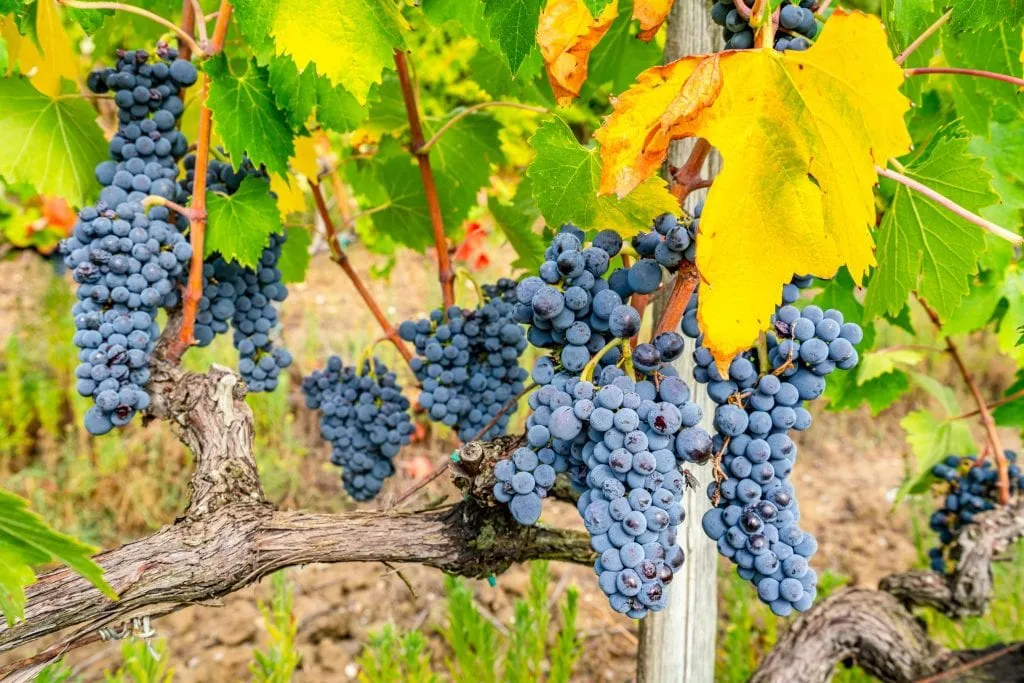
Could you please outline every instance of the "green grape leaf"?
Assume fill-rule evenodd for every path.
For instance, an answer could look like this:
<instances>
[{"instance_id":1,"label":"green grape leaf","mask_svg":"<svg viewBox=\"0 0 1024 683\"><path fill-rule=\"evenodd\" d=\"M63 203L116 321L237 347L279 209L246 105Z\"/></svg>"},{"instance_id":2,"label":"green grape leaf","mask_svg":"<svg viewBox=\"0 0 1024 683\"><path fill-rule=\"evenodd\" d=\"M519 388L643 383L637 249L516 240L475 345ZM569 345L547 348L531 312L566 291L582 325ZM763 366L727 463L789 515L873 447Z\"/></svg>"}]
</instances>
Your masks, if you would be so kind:
<instances>
[{"instance_id":1,"label":"green grape leaf","mask_svg":"<svg viewBox=\"0 0 1024 683\"><path fill-rule=\"evenodd\" d=\"M397 134L408 127L408 120L403 97L397 76L390 74L385 76L381 84L377 89L377 99L369 106L369 116L364 128L371 133L385 134Z\"/></svg>"},{"instance_id":2,"label":"green grape leaf","mask_svg":"<svg viewBox=\"0 0 1024 683\"><path fill-rule=\"evenodd\" d=\"M238 21L244 34L263 48L268 38L272 38L276 54L290 54L301 71L313 62L318 73L328 78L334 84L341 85L361 103L365 103L371 86L380 82L382 71L393 66L393 50L404 48L403 31L408 27L398 7L392 0L241 0L235 3Z\"/></svg>"},{"instance_id":3,"label":"green grape leaf","mask_svg":"<svg viewBox=\"0 0 1024 683\"><path fill-rule=\"evenodd\" d=\"M960 304L947 319L943 320L941 336L963 334L975 331L985 327L994 314L999 303L1003 296L1003 283L1001 279L993 278L988 278L981 281L972 283L969 294L962 300Z\"/></svg>"},{"instance_id":4,"label":"green grape leaf","mask_svg":"<svg viewBox=\"0 0 1024 683\"><path fill-rule=\"evenodd\" d=\"M277 0L236 0L232 3L235 22L247 40L248 45L256 54L267 55L272 54L274 50L274 44L272 32Z\"/></svg>"},{"instance_id":5,"label":"green grape leaf","mask_svg":"<svg viewBox=\"0 0 1024 683\"><path fill-rule=\"evenodd\" d=\"M0 150L0 175L9 183L28 183L40 194L61 196L74 206L83 206L93 199L100 188L94 174L95 166L108 157L107 144L100 129L95 122L96 112L85 100L77 98L52 99L36 90L26 79L14 78L0 78Z\"/></svg>"},{"instance_id":6,"label":"green grape leaf","mask_svg":"<svg viewBox=\"0 0 1024 683\"><path fill-rule=\"evenodd\" d=\"M97 550L53 529L38 515L29 509L25 500L0 488L0 608L9 626L22 617L26 599L24 587L36 581L32 566L55 560L67 565L110 598L116 600L118 596L102 577L103 569L90 558Z\"/></svg>"},{"instance_id":7,"label":"green grape leaf","mask_svg":"<svg viewBox=\"0 0 1024 683\"><path fill-rule=\"evenodd\" d=\"M517 75L524 61L533 50L536 44L536 36L543 0L484 0L484 14L489 30L489 35L498 47L513 76Z\"/></svg>"},{"instance_id":8,"label":"green grape leaf","mask_svg":"<svg viewBox=\"0 0 1024 683\"><path fill-rule=\"evenodd\" d=\"M584 5L590 10L592 16L597 17L612 0L583 0ZM623 8L619 8L621 13Z\"/></svg>"},{"instance_id":9,"label":"green grape leaf","mask_svg":"<svg viewBox=\"0 0 1024 683\"><path fill-rule=\"evenodd\" d=\"M304 227L288 227L285 232L286 238L278 264L284 283L294 283L303 281L310 261L309 247L311 243L311 235L310 230Z\"/></svg>"},{"instance_id":10,"label":"green grape leaf","mask_svg":"<svg viewBox=\"0 0 1024 683\"><path fill-rule=\"evenodd\" d=\"M441 207L448 230L453 230L466 216L470 208L476 204L478 191L490 184L491 166L500 164L504 159L499 138L501 125L487 114L473 113L459 120L449 127L430 149L429 156L435 175ZM458 112L454 112L443 120L423 122L428 140L442 125L451 122Z\"/></svg>"},{"instance_id":11,"label":"green grape leaf","mask_svg":"<svg viewBox=\"0 0 1024 683\"><path fill-rule=\"evenodd\" d=\"M255 165L265 165L268 171L284 176L288 171L288 160L294 153L293 135L285 112L278 107L268 81L268 70L251 61L244 75L236 78L229 70L226 59L222 54L209 60L206 67L212 81L209 89L208 104L213 114L215 128L225 147L237 164L246 154Z\"/></svg>"},{"instance_id":12,"label":"green grape leaf","mask_svg":"<svg viewBox=\"0 0 1024 683\"><path fill-rule=\"evenodd\" d=\"M648 42L637 39L632 14L633 1L620 2L619 14L606 34L590 54L587 81L588 86L597 86L609 84L612 93L621 93L633 83L637 75L662 59L662 50L655 41Z\"/></svg>"},{"instance_id":13,"label":"green grape leaf","mask_svg":"<svg viewBox=\"0 0 1024 683\"><path fill-rule=\"evenodd\" d=\"M579 144L569 126L561 119L555 118L541 125L529 141L536 154L526 173L532 181L534 198L548 224L554 227L570 222L585 230L614 229L627 238L635 235L638 230L649 229L653 218L663 213L678 211L678 202L668 190L663 180L655 177L646 181L621 200L613 195L598 196L597 192L602 164L597 146L585 147Z\"/></svg>"},{"instance_id":14,"label":"green grape leaf","mask_svg":"<svg viewBox=\"0 0 1024 683\"><path fill-rule=\"evenodd\" d=\"M530 182L528 177L521 182L511 203L500 202L496 197L490 197L488 203L489 210L497 224L518 256L511 266L533 272L544 262L545 239L533 228L541 216L532 199L532 192L529 186Z\"/></svg>"},{"instance_id":15,"label":"green grape leaf","mask_svg":"<svg viewBox=\"0 0 1024 683\"><path fill-rule=\"evenodd\" d=\"M1002 293L1007 303L1006 310L1000 323L997 338L1000 351L1014 356L1019 364L1024 362L1024 349L1019 348L1018 330L1024 323L1024 273L1019 272L1018 267L1014 266L1006 271Z\"/></svg>"},{"instance_id":16,"label":"green grape leaf","mask_svg":"<svg viewBox=\"0 0 1024 683\"><path fill-rule=\"evenodd\" d=\"M891 406L910 390L910 380L906 373L896 370L859 384L856 370L837 372L829 376L825 394L829 411L843 411L856 409L863 403L867 403L872 415L877 415Z\"/></svg>"},{"instance_id":17,"label":"green grape leaf","mask_svg":"<svg viewBox=\"0 0 1024 683\"><path fill-rule=\"evenodd\" d=\"M67 17L73 22L79 25L85 34L90 35L97 32L107 18L114 15L114 11L109 9L93 10L65 7L64 9ZM0 14L6 13L2 7L0 7Z\"/></svg>"},{"instance_id":18,"label":"green grape leaf","mask_svg":"<svg viewBox=\"0 0 1024 683\"><path fill-rule=\"evenodd\" d=\"M1022 49L1022 28L1001 23L997 23L987 28L954 36L947 33L942 36L942 51L948 66L975 69L1022 77L1021 53ZM964 125L972 132L981 135L987 135L990 120L1006 122L1024 119L1024 98L1019 97L1017 86L992 79L958 75L931 76L932 79L948 79L957 111L963 118ZM1017 6L1024 8L1024 2L1016 2Z\"/></svg>"},{"instance_id":19,"label":"green grape leaf","mask_svg":"<svg viewBox=\"0 0 1024 683\"><path fill-rule=\"evenodd\" d=\"M857 384L861 386L868 382L881 376L892 372L902 366L912 366L921 362L924 358L924 354L919 351L907 349L881 349L877 351L869 351L860 356L860 366L856 380Z\"/></svg>"},{"instance_id":20,"label":"green grape leaf","mask_svg":"<svg viewBox=\"0 0 1024 683\"><path fill-rule=\"evenodd\" d=\"M422 0L421 7L424 15L431 24L439 27L450 22L461 28L466 35L475 38L479 41L487 38L487 24L484 18L484 11L485 3L480 1L470 2L463 0Z\"/></svg>"},{"instance_id":21,"label":"green grape leaf","mask_svg":"<svg viewBox=\"0 0 1024 683\"><path fill-rule=\"evenodd\" d=\"M340 86L333 85L326 77L320 76L317 81L316 90L317 103L316 118L325 128L338 132L348 132L355 129L367 117L367 108L359 103L353 95Z\"/></svg>"},{"instance_id":22,"label":"green grape leaf","mask_svg":"<svg viewBox=\"0 0 1024 683\"><path fill-rule=\"evenodd\" d=\"M433 244L431 224L424 191L418 168L409 155L396 143L382 144L380 152L356 171L351 168L346 170L349 178L358 193L367 199L373 212L370 217L376 231L396 243L421 252Z\"/></svg>"},{"instance_id":23,"label":"green grape leaf","mask_svg":"<svg viewBox=\"0 0 1024 683\"><path fill-rule=\"evenodd\" d=\"M910 413L900 421L915 460L914 472L903 481L897 492L896 503L908 495L926 492L932 482L931 468L949 454L964 455L975 451L975 446L969 428L962 420L939 419L927 410L918 410Z\"/></svg>"},{"instance_id":24,"label":"green grape leaf","mask_svg":"<svg viewBox=\"0 0 1024 683\"><path fill-rule=\"evenodd\" d=\"M268 82L278 108L284 112L287 121L293 130L298 130L305 124L317 103L318 87L318 78L314 66L308 65L301 73L290 57L276 56L270 60L268 67Z\"/></svg>"},{"instance_id":25,"label":"green grape leaf","mask_svg":"<svg viewBox=\"0 0 1024 683\"><path fill-rule=\"evenodd\" d=\"M890 47L894 55L898 55L905 49L941 16L941 11L935 7L935 0L882 0L882 9L881 14L886 27ZM907 68L927 66L930 57L937 49L939 40L937 32L929 38L905 59L903 66ZM909 78L904 82L903 92L919 105L924 92L925 80L921 78Z\"/></svg>"},{"instance_id":26,"label":"green grape leaf","mask_svg":"<svg viewBox=\"0 0 1024 683\"><path fill-rule=\"evenodd\" d=\"M920 373L913 373L913 379L916 384L933 398L938 401L948 416L959 414L959 405L955 393L952 389L933 377Z\"/></svg>"},{"instance_id":27,"label":"green grape leaf","mask_svg":"<svg viewBox=\"0 0 1024 683\"><path fill-rule=\"evenodd\" d=\"M227 260L233 260L246 267L254 267L259 263L263 249L269 242L269 235L282 232L282 224L276 201L270 192L269 181L249 175L242 182L237 192L230 196L213 192L207 192L207 207L208 217L204 257L217 253Z\"/></svg>"},{"instance_id":28,"label":"green grape leaf","mask_svg":"<svg viewBox=\"0 0 1024 683\"><path fill-rule=\"evenodd\" d=\"M1017 27L1019 34L1021 22L1024 18L1024 3L1014 0L956 0L953 4L953 13L951 17L950 26L954 32L973 31L1003 25L1011 28Z\"/></svg>"},{"instance_id":29,"label":"green grape leaf","mask_svg":"<svg viewBox=\"0 0 1024 683\"><path fill-rule=\"evenodd\" d=\"M1009 402L999 406L992 411L992 416L998 426L1024 428L1024 395ZM1024 370L1017 370L1016 380L1004 393L1004 399L1024 391Z\"/></svg>"},{"instance_id":30,"label":"green grape leaf","mask_svg":"<svg viewBox=\"0 0 1024 683\"><path fill-rule=\"evenodd\" d=\"M970 151L985 160L985 168L994 175L993 186L1002 201L981 210L981 214L986 218L1013 231L1021 232L1024 227L1024 118L1007 122L992 122L989 127L987 137L977 136L970 141ZM1012 249L1008 248L1007 252L1012 253Z\"/></svg>"},{"instance_id":31,"label":"green grape leaf","mask_svg":"<svg viewBox=\"0 0 1024 683\"><path fill-rule=\"evenodd\" d=\"M872 277L865 301L866 315L874 317L886 312L895 314L904 306L911 291L917 291L944 319L953 313L964 295L969 292L968 277L977 270L977 262L986 245L984 230L899 184L876 236L878 266ZM982 166L983 161L968 152L969 140L961 128L949 126L939 131L921 155L907 164L906 175L935 190L968 209L976 211L997 201L990 182L991 178Z\"/></svg>"}]
</instances>

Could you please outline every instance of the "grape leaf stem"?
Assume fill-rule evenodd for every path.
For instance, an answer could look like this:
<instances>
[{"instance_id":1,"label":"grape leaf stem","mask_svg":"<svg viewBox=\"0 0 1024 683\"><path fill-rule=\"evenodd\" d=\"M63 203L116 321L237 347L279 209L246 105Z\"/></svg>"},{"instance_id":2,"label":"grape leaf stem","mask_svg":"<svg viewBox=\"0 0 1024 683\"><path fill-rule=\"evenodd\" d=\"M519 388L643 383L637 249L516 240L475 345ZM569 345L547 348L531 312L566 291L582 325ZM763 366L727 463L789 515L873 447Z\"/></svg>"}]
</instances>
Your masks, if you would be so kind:
<instances>
[{"instance_id":1,"label":"grape leaf stem","mask_svg":"<svg viewBox=\"0 0 1024 683\"><path fill-rule=\"evenodd\" d=\"M212 112L207 104L210 82L209 77L204 71L202 78L199 118L192 201L187 214L190 222L189 235L192 253L188 279L182 307L182 323L178 337L168 347L168 357L173 360L178 360L189 346L194 343L194 326L203 287L202 276L204 261L205 233L207 224L206 195L207 185L207 171L210 154L212 125ZM222 50L233 8L228 0L222 0L212 38L205 54L214 55Z\"/></svg>"},{"instance_id":2,"label":"grape leaf stem","mask_svg":"<svg viewBox=\"0 0 1024 683\"><path fill-rule=\"evenodd\" d=\"M914 52L949 20L953 11L952 8L946 12L935 22L931 25L920 35L908 45L906 49L895 58L895 62L899 65L902 66L908 57Z\"/></svg>"},{"instance_id":3,"label":"grape leaf stem","mask_svg":"<svg viewBox=\"0 0 1024 683\"><path fill-rule=\"evenodd\" d=\"M1019 88L1024 88L1024 79L1010 75L982 70L965 68L945 67L921 67L917 68L910 68L904 69L904 74L910 76L938 74L967 75L1001 81L1015 85Z\"/></svg>"},{"instance_id":4,"label":"grape leaf stem","mask_svg":"<svg viewBox=\"0 0 1024 683\"><path fill-rule=\"evenodd\" d=\"M698 189L710 186L710 181L704 180L701 176L701 171L712 149L711 143L702 138L698 138L695 143L685 163L679 169L669 170L673 183L672 192L679 202L681 206L689 194Z\"/></svg>"},{"instance_id":5,"label":"grape leaf stem","mask_svg":"<svg viewBox=\"0 0 1024 683\"><path fill-rule=\"evenodd\" d=\"M964 219L1015 245L1024 244L1024 238L972 212L932 189L907 176L895 171L876 166L876 171L879 175L898 182L928 198Z\"/></svg>"},{"instance_id":6,"label":"grape leaf stem","mask_svg":"<svg viewBox=\"0 0 1024 683\"><path fill-rule=\"evenodd\" d=\"M444 310L454 305L454 274L452 270L435 180L430 163L429 152L421 152L425 142L417 105L415 89L410 76L405 52L396 48L394 52L394 59L410 127L411 144L410 149L418 164L431 222Z\"/></svg>"},{"instance_id":7,"label":"grape leaf stem","mask_svg":"<svg viewBox=\"0 0 1024 683\"><path fill-rule=\"evenodd\" d=\"M992 452L998 471L999 502L1004 505L1009 502L1010 492L1008 469L1008 464L997 429L989 408L979 388L962 357L956 344L950 336L945 336L946 347L954 361L977 406L977 413L985 431L989 447ZM938 331L942 329L942 323L938 313L918 294L914 295Z\"/></svg>"},{"instance_id":8,"label":"grape leaf stem","mask_svg":"<svg viewBox=\"0 0 1024 683\"><path fill-rule=\"evenodd\" d=\"M157 23L173 33L188 46L191 51L201 56L207 55L190 33L188 33L180 27L167 19L151 11L120 2L73 0L58 0L59 4L75 9L90 10L107 10L122 11L138 15Z\"/></svg>"},{"instance_id":9,"label":"grape leaf stem","mask_svg":"<svg viewBox=\"0 0 1024 683\"><path fill-rule=\"evenodd\" d=\"M347 256L340 246L336 227L327 207L320 185L311 181L310 187L319 214L323 222L327 240L332 259L344 272L348 277L371 313L384 332L385 336L396 348L407 364L412 362L413 353L398 335L397 330L386 317L361 278L352 266ZM344 218L349 219L346 215L348 208L341 208Z\"/></svg>"},{"instance_id":10,"label":"grape leaf stem","mask_svg":"<svg viewBox=\"0 0 1024 683\"><path fill-rule=\"evenodd\" d=\"M1014 402L1024 397L1024 389L1022 389L987 404L987 407L990 411L1001 406ZM982 410L976 409L948 418L952 420L968 419L980 415Z\"/></svg>"},{"instance_id":11,"label":"grape leaf stem","mask_svg":"<svg viewBox=\"0 0 1024 683\"><path fill-rule=\"evenodd\" d=\"M462 109L441 125L435 133L419 147L415 149L416 154L426 154L434 146L444 133L454 125L471 114L486 108L499 107L512 108L542 114L547 113L551 110L544 107L530 105L508 101L489 101L476 104Z\"/></svg>"},{"instance_id":12,"label":"grape leaf stem","mask_svg":"<svg viewBox=\"0 0 1024 683\"><path fill-rule=\"evenodd\" d=\"M698 276L695 264L684 262L680 267L676 275L672 290L664 305L661 315L655 327L652 338L664 332L675 331L678 327L691 297L698 284Z\"/></svg>"},{"instance_id":13,"label":"grape leaf stem","mask_svg":"<svg viewBox=\"0 0 1024 683\"><path fill-rule=\"evenodd\" d=\"M194 21L198 33L199 43L204 46L208 45L208 37L206 24L207 20L200 6L199 0L189 0L194 16Z\"/></svg>"}]
</instances>

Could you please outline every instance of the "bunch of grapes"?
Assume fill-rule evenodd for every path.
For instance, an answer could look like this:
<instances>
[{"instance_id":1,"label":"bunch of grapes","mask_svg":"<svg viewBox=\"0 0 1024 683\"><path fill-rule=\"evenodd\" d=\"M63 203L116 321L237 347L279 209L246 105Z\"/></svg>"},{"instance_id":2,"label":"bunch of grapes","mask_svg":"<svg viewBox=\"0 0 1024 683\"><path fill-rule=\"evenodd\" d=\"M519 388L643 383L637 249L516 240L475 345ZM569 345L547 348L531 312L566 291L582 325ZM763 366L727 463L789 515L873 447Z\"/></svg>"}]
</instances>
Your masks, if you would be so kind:
<instances>
[{"instance_id":1,"label":"bunch of grapes","mask_svg":"<svg viewBox=\"0 0 1024 683\"><path fill-rule=\"evenodd\" d=\"M99 94L113 88L119 109L119 129L110 144L111 159L98 164L95 175L103 187L97 204L82 209L72 235L59 246L63 261L77 283L77 302L72 309L76 330L73 341L79 348L80 365L76 368L77 390L96 402L84 415L85 428L97 436L128 423L137 411L146 409L151 401L145 387L149 380L149 362L159 330L156 320L160 308L178 305L178 285L193 254L181 231L184 219L173 220L167 208L155 207L147 215L142 203L151 193L170 199L177 198L177 164L188 143L175 127L182 110L177 90L196 82L196 70L189 62L176 59L176 52L161 43L152 62L146 50L118 51L117 68L95 71L88 76L89 87Z\"/></svg>"},{"instance_id":2,"label":"bunch of grapes","mask_svg":"<svg viewBox=\"0 0 1024 683\"><path fill-rule=\"evenodd\" d=\"M72 271L78 300L72 309L76 330L73 341L79 349L80 363L76 369L77 389L81 395L93 398L95 403L85 414L84 425L91 434L101 435L128 423L137 411L147 408L151 400L144 388L149 380L148 366L159 330L156 320L159 307L176 302L176 284L192 254L190 246L169 218L168 210L155 206L148 217L138 201L124 201L112 209L101 203L82 209L72 235L60 247L66 267Z\"/></svg>"},{"instance_id":3,"label":"bunch of grapes","mask_svg":"<svg viewBox=\"0 0 1024 683\"><path fill-rule=\"evenodd\" d=\"M974 521L977 514L994 509L998 503L998 471L988 459L978 464L976 456L962 457L951 455L932 468L932 474L943 482L943 495L941 507L930 516L929 527L939 535L939 545L928 550L931 569L944 574L949 571L951 561L955 563L955 558L950 557L950 546L961 529ZM1024 475L1016 462L1016 453L1008 450L1003 452L1009 463L1008 471L1011 493L1024 489Z\"/></svg>"},{"instance_id":4,"label":"bunch of grapes","mask_svg":"<svg viewBox=\"0 0 1024 683\"><path fill-rule=\"evenodd\" d=\"M175 181L178 173L177 163L185 154L188 146L187 138L175 128L184 108L179 91L196 83L197 71L189 61L177 58L177 51L161 42L153 55L145 50L118 50L116 67L93 71L88 78L88 87L98 94L113 91L118 110L119 127L109 146L111 160L100 163L96 169L96 176L104 188L99 198L109 207L115 207L128 199L132 192L159 196L179 202L182 195Z\"/></svg>"},{"instance_id":5,"label":"bunch of grapes","mask_svg":"<svg viewBox=\"0 0 1024 683\"><path fill-rule=\"evenodd\" d=\"M858 362L854 346L863 337L859 325L844 322L841 312L810 305L801 310L787 304L776 310L773 333L767 339L770 368L759 369L756 351L751 350L735 357L723 377L708 350L700 346L694 353L696 380L708 384L708 395L716 404L714 450L722 455L718 482L711 485L708 495L717 506L705 514L702 524L707 535L718 543L719 552L737 563L739 575L756 585L759 596L779 617L810 608L816 594L816 574L807 563L818 547L814 537L798 528L799 510L789 478L798 452L788 430L806 430L812 419L802 403L818 398L825 390L825 377L837 368L850 369Z\"/></svg>"},{"instance_id":6,"label":"bunch of grapes","mask_svg":"<svg viewBox=\"0 0 1024 683\"><path fill-rule=\"evenodd\" d=\"M358 371L353 366L345 366L339 357L332 356L323 371L315 371L303 380L302 386L308 408L321 410L321 437L332 444L331 463L342 468L342 482L347 493L357 501L372 500L380 491L385 479L394 473L393 460L402 446L409 443L414 429L409 416L410 403L403 395L395 375L376 357L364 361Z\"/></svg>"},{"instance_id":7,"label":"bunch of grapes","mask_svg":"<svg viewBox=\"0 0 1024 683\"><path fill-rule=\"evenodd\" d=\"M251 392L270 392L276 388L281 371L293 363L289 352L273 343L271 335L277 326L279 316L274 303L286 300L288 292L278 265L286 234L271 234L269 243L262 251L260 261L256 268L248 268L218 255L211 256L203 265L203 294L198 305L194 333L199 347L210 345L217 335L233 328L233 343L239 354L239 371ZM246 176L267 177L264 169L255 167L245 156L237 170L228 163L210 158L207 172L209 189L229 195L235 193ZM187 173L180 183L183 190L191 195L194 179L195 156L189 154L184 161Z\"/></svg>"},{"instance_id":8,"label":"bunch of grapes","mask_svg":"<svg viewBox=\"0 0 1024 683\"><path fill-rule=\"evenodd\" d=\"M649 293L657 288L661 280L660 268L656 271L650 263L652 260L659 266L672 273L676 272L684 262L694 263L696 255L696 235L699 225L699 208L694 218L685 217L679 218L671 214L664 214L656 218L653 223L654 229L649 232L641 232L631 240L631 244L641 258L626 271L624 284L617 281L623 276L614 276L616 280L613 286L622 295L627 296L631 292Z\"/></svg>"},{"instance_id":9,"label":"bunch of grapes","mask_svg":"<svg viewBox=\"0 0 1024 683\"><path fill-rule=\"evenodd\" d=\"M401 338L414 344L418 355L411 364L422 389L418 402L432 419L455 428L461 440L490 439L505 433L510 416L515 412L515 406L506 409L506 405L523 391L527 374L518 361L527 344L522 328L515 322L513 300L515 281L502 279L495 285L486 285L483 289L483 301L477 309L464 309L457 306L448 307L446 317L441 309L435 309L427 319L403 321L398 331Z\"/></svg>"},{"instance_id":10,"label":"bunch of grapes","mask_svg":"<svg viewBox=\"0 0 1024 683\"><path fill-rule=\"evenodd\" d=\"M788 49L801 51L808 49L819 28L814 14L817 4L817 0L801 0L797 3L787 2L778 10L778 26L774 39L774 48L780 52ZM754 31L749 22L737 10L733 0L717 0L711 11L712 20L717 24L724 27L723 34L727 49L748 49L754 47ZM753 6L753 0L744 0L744 4L749 8Z\"/></svg>"},{"instance_id":11,"label":"bunch of grapes","mask_svg":"<svg viewBox=\"0 0 1024 683\"><path fill-rule=\"evenodd\" d=\"M590 247L583 248L584 233L573 225L565 224L545 251L546 260L540 267L539 276L530 276L519 282L516 292L515 320L528 325L527 339L535 347L552 350L554 361L570 374L578 375L595 354L613 338L630 338L640 330L641 318L637 310L623 302L622 297L610 288L603 276L608 270L610 259L618 254L623 242L614 231L608 230L598 233ZM614 364L621 356L615 348L601 358L602 364Z\"/></svg>"}]
</instances>

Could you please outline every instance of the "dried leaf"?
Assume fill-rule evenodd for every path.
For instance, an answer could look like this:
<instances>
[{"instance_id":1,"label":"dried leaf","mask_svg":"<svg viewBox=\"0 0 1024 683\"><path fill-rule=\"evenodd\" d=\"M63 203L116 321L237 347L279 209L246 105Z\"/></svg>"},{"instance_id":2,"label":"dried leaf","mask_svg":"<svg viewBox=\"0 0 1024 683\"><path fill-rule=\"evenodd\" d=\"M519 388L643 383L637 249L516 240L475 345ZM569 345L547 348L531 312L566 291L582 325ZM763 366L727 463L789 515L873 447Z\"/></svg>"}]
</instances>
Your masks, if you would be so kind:
<instances>
[{"instance_id":1,"label":"dried leaf","mask_svg":"<svg viewBox=\"0 0 1024 683\"><path fill-rule=\"evenodd\" d=\"M649 41L655 36L671 10L675 0L635 0L633 12L633 18L639 20L640 26L640 32L638 36L641 40Z\"/></svg>"},{"instance_id":2,"label":"dried leaf","mask_svg":"<svg viewBox=\"0 0 1024 683\"><path fill-rule=\"evenodd\" d=\"M604 8L596 20L583 0L549 0L540 16L537 37L552 89L559 105L568 105L579 95L580 89L587 76L589 55L610 28L618 13L618 1L614 0Z\"/></svg>"}]
</instances>

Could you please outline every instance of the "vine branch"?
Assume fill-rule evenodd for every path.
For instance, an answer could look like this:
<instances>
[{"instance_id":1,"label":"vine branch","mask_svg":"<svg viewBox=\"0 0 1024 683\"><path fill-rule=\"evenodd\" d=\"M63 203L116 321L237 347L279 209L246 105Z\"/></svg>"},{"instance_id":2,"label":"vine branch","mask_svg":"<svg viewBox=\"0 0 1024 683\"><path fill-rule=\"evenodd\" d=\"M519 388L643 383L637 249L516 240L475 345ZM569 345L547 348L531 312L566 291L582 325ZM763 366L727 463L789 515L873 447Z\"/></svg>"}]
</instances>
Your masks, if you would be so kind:
<instances>
[{"instance_id":1,"label":"vine branch","mask_svg":"<svg viewBox=\"0 0 1024 683\"><path fill-rule=\"evenodd\" d=\"M454 277L449 256L442 215L435 181L431 166L428 152L421 151L425 143L416 99L416 95L409 71L405 52L396 49L393 54L410 128L410 149L418 164L428 207L437 257L438 277L442 292L443 307L445 311L454 304Z\"/></svg>"},{"instance_id":2,"label":"vine branch","mask_svg":"<svg viewBox=\"0 0 1024 683\"><path fill-rule=\"evenodd\" d=\"M208 75L204 71L202 77L197 145L194 173L192 202L187 213L190 223L189 238L193 253L182 307L183 316L178 339L169 346L168 353L172 359L179 359L188 347L195 343L194 334L195 320L203 288L202 277L207 219L206 203L207 171L210 153L212 125L212 112L207 104L210 83ZM231 15L232 7L228 0L222 0L214 30L208 49L210 55L218 54L222 49Z\"/></svg>"},{"instance_id":3,"label":"vine branch","mask_svg":"<svg viewBox=\"0 0 1024 683\"><path fill-rule=\"evenodd\" d=\"M948 67L920 67L904 69L904 74L908 76L913 76L935 74L942 74L965 75L978 77L1005 82L1015 85L1019 88L1024 88L1024 79L1019 78L1009 75L993 72L975 69Z\"/></svg>"},{"instance_id":4,"label":"vine branch","mask_svg":"<svg viewBox=\"0 0 1024 683\"><path fill-rule=\"evenodd\" d=\"M347 256L339 244L337 231L325 201L320 185L311 181L310 186L318 212L323 222L327 240L332 259L344 271L375 319L382 329L386 337L395 347L407 363L411 363L413 356L412 352L399 336L397 330L387 318L359 275L352 266Z\"/></svg>"},{"instance_id":5,"label":"vine branch","mask_svg":"<svg viewBox=\"0 0 1024 683\"><path fill-rule=\"evenodd\" d=\"M1018 246L1024 243L1024 238L966 209L945 196L901 173L880 167L875 165L875 170L879 175L898 182L928 198L964 219L982 228L996 236Z\"/></svg>"},{"instance_id":6,"label":"vine branch","mask_svg":"<svg viewBox=\"0 0 1024 683\"><path fill-rule=\"evenodd\" d=\"M986 407L991 410L1015 401L1024 398L1024 388L1018 391L986 404ZM966 419L980 415L982 410L976 409L948 418L951 420L957 420Z\"/></svg>"},{"instance_id":7,"label":"vine branch","mask_svg":"<svg viewBox=\"0 0 1024 683\"><path fill-rule=\"evenodd\" d=\"M179 40L186 44L192 52L200 56L206 56L205 52L195 40L192 35L177 25L163 17L146 9L119 2L105 1L65 0L58 0L59 4L75 9L90 10L105 10L123 11L141 16L160 25L177 36Z\"/></svg>"},{"instance_id":8,"label":"vine branch","mask_svg":"<svg viewBox=\"0 0 1024 683\"><path fill-rule=\"evenodd\" d=\"M985 399L962 357L956 344L950 336L946 336L945 340L948 350L971 393L976 405L981 424L985 430L988 443L998 470L998 480L999 502L1004 505L1008 503L1010 495L1008 464L995 423ZM942 324L937 312L919 295L915 294L918 301L927 314L937 330L941 330Z\"/></svg>"},{"instance_id":9,"label":"vine branch","mask_svg":"<svg viewBox=\"0 0 1024 683\"><path fill-rule=\"evenodd\" d=\"M665 332L673 331L678 327L687 305L698 284L698 276L695 264L687 263L682 265L676 275L672 290L662 310L661 315L655 327L652 337Z\"/></svg>"},{"instance_id":10,"label":"vine branch","mask_svg":"<svg viewBox=\"0 0 1024 683\"><path fill-rule=\"evenodd\" d=\"M542 114L549 112L548 108L507 101L489 101L476 104L462 109L443 124L431 137L418 148L414 148L417 155L428 153L446 131L458 122L475 112L486 108L497 107L513 108Z\"/></svg>"},{"instance_id":11,"label":"vine branch","mask_svg":"<svg viewBox=\"0 0 1024 683\"><path fill-rule=\"evenodd\" d=\"M689 194L703 187L709 186L710 182L701 178L701 171L705 162L712 150L711 144L703 138L698 138L695 142L689 156L683 166L677 169L670 169L670 175L673 181L672 192L676 197L681 206Z\"/></svg>"},{"instance_id":12,"label":"vine branch","mask_svg":"<svg viewBox=\"0 0 1024 683\"><path fill-rule=\"evenodd\" d=\"M952 8L946 12L935 22L927 28L924 32L908 45L906 49L897 56L895 60L896 64L902 66L910 55L914 52L949 20L953 11Z\"/></svg>"}]
</instances>

